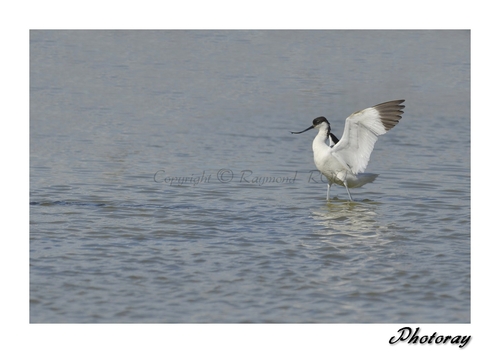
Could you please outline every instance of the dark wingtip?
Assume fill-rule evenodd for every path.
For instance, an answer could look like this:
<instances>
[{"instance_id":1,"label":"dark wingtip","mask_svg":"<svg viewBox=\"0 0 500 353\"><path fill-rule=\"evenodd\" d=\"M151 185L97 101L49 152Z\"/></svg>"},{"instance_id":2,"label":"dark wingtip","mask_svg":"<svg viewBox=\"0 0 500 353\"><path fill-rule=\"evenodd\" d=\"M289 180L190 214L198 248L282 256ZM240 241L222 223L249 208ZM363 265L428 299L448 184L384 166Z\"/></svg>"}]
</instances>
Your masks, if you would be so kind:
<instances>
[{"instance_id":1,"label":"dark wingtip","mask_svg":"<svg viewBox=\"0 0 500 353\"><path fill-rule=\"evenodd\" d=\"M379 112L381 120L383 124L386 131L388 131L398 124L401 119L404 112L403 110L405 106L401 104L406 100L402 99L400 100L395 100L379 104L373 107Z\"/></svg>"}]
</instances>

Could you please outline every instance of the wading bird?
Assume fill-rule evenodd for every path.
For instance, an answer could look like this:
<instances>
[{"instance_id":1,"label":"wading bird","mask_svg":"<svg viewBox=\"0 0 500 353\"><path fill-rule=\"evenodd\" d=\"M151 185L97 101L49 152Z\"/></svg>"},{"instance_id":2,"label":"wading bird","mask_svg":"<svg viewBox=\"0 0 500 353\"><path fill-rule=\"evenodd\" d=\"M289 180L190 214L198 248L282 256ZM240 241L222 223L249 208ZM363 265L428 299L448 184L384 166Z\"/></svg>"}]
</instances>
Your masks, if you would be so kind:
<instances>
[{"instance_id":1,"label":"wading bird","mask_svg":"<svg viewBox=\"0 0 500 353\"><path fill-rule=\"evenodd\" d=\"M376 105L354 113L347 117L342 137L339 141L330 131L330 124L325 117L319 117L313 120L313 125L301 132L292 132L292 134L299 134L314 128L319 130L312 144L315 166L328 179L327 202L329 198L330 188L334 183L345 187L351 202L353 201L349 189L360 187L375 180L378 174L364 173L378 136L383 135L398 123L403 113L403 100L395 100Z\"/></svg>"}]
</instances>

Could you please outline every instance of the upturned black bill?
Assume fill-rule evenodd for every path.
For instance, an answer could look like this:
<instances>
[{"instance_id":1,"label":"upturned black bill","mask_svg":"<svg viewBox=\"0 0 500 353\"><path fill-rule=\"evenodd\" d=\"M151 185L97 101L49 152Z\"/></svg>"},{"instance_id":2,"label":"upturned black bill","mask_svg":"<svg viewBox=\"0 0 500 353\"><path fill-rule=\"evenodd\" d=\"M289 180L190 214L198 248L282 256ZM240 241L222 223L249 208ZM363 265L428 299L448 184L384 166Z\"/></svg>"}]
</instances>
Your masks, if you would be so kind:
<instances>
[{"instance_id":1,"label":"upturned black bill","mask_svg":"<svg viewBox=\"0 0 500 353\"><path fill-rule=\"evenodd\" d=\"M307 131L314 128L314 126L310 126L310 127L302 131L298 132L290 132L293 134L299 134Z\"/></svg>"}]
</instances>

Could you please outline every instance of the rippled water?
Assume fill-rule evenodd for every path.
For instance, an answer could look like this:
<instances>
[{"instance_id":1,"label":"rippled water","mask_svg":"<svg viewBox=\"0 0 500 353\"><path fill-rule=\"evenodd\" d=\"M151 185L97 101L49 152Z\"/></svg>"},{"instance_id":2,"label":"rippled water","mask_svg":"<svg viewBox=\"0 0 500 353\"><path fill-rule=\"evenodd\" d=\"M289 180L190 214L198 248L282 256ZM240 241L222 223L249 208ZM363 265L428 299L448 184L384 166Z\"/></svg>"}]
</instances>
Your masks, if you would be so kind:
<instances>
[{"instance_id":1,"label":"rippled water","mask_svg":"<svg viewBox=\"0 0 500 353\"><path fill-rule=\"evenodd\" d=\"M31 31L30 212L30 322L395 322L470 323L470 37L466 31ZM296 136L288 132L309 127L313 118L326 115L336 136L342 135L344 119L354 111L388 100L406 98L402 122L377 142L367 171L381 174L375 183L350 191L356 203L349 203L344 188L332 188L333 201L326 203L326 185L315 170L311 148L314 132Z\"/></svg>"}]
</instances>

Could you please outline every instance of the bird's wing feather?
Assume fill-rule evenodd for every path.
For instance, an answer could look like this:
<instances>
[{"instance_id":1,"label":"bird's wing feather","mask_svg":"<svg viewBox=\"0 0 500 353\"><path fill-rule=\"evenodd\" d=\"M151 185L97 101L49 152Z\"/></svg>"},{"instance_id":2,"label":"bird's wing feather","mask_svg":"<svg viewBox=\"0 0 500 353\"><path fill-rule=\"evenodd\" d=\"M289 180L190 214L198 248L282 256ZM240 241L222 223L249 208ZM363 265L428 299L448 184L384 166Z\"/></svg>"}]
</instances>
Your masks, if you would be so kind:
<instances>
[{"instance_id":1,"label":"bird's wing feather","mask_svg":"<svg viewBox=\"0 0 500 353\"><path fill-rule=\"evenodd\" d=\"M380 135L384 134L396 125L401 118L404 100L396 100L377 105L354 113L347 118L343 135L339 142L332 148L332 154L341 159L351 169L352 173L357 174L363 172L366 168L375 143Z\"/></svg>"}]
</instances>

